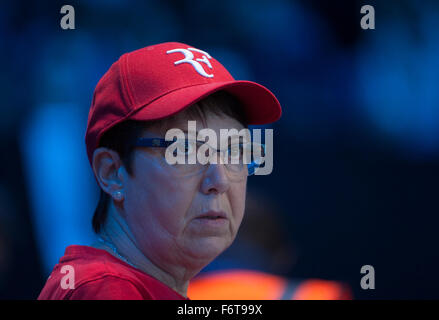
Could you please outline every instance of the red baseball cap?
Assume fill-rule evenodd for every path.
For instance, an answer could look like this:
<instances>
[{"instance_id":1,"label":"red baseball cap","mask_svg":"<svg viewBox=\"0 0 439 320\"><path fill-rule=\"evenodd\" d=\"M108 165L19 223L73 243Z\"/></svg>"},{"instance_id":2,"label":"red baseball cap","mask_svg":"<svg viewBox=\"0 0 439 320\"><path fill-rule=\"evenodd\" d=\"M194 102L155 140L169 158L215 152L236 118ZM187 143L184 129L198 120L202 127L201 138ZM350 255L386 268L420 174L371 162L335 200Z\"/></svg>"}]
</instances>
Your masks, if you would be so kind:
<instances>
[{"instance_id":1,"label":"red baseball cap","mask_svg":"<svg viewBox=\"0 0 439 320\"><path fill-rule=\"evenodd\" d=\"M281 115L281 107L277 99L267 88L254 82L248 81L235 80L223 66L206 52L182 43L170 42L150 46L124 54L115 62L100 80L95 89L88 119L88 123L85 137L88 157L91 164L94 150L98 147L99 141L104 132L119 123L129 119L145 121L165 118L179 112L211 94L219 90L224 90L232 94L239 99L244 109L244 113L249 124L266 124L271 123L279 119Z\"/></svg>"}]
</instances>

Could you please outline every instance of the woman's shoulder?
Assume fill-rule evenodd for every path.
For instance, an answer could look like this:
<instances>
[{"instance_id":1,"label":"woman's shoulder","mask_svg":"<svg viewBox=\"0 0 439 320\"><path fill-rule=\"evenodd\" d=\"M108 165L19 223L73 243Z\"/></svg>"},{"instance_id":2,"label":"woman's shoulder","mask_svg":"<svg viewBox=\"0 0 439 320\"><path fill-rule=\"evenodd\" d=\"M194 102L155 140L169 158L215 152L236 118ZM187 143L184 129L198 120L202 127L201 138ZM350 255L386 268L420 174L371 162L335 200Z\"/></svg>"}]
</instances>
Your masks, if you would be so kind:
<instances>
[{"instance_id":1,"label":"woman's shoulder","mask_svg":"<svg viewBox=\"0 0 439 320\"><path fill-rule=\"evenodd\" d=\"M87 300L177 300L186 299L175 291L156 279L140 270L133 267L104 250L89 246L75 245L71 245L66 248L65 253L53 270L43 289L38 298L42 300L78 299Z\"/></svg>"},{"instance_id":2,"label":"woman's shoulder","mask_svg":"<svg viewBox=\"0 0 439 320\"><path fill-rule=\"evenodd\" d=\"M54 268L41 293L38 299L97 299L101 300L106 299L152 299L151 294L142 281L131 267L104 250L95 248L90 246L73 245L66 248L64 256L60 259L58 264Z\"/></svg>"}]
</instances>

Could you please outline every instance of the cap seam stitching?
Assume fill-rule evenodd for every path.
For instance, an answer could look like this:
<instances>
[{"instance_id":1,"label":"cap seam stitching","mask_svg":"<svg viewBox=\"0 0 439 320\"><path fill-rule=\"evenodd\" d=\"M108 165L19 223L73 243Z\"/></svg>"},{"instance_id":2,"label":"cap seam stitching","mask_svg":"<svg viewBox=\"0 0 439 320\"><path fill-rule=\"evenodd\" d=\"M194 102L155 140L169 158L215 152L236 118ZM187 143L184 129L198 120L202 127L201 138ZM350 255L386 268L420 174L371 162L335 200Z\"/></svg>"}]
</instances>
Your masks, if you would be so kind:
<instances>
[{"instance_id":1,"label":"cap seam stitching","mask_svg":"<svg viewBox=\"0 0 439 320\"><path fill-rule=\"evenodd\" d=\"M127 92L128 98L131 105L135 105L134 96L132 92L132 85L129 78L128 73L129 72L128 67L128 55L125 55L125 59L123 59L122 67L124 72L123 73L122 83L123 87Z\"/></svg>"},{"instance_id":2,"label":"cap seam stitching","mask_svg":"<svg viewBox=\"0 0 439 320\"><path fill-rule=\"evenodd\" d=\"M215 82L210 82L212 83L208 83L194 84L182 87L171 90L161 95L160 95L149 102L147 103L150 104L164 96L173 92L179 90L195 86L210 84L212 84ZM133 113L138 110L144 107L146 105L142 105L133 110Z\"/></svg>"}]
</instances>

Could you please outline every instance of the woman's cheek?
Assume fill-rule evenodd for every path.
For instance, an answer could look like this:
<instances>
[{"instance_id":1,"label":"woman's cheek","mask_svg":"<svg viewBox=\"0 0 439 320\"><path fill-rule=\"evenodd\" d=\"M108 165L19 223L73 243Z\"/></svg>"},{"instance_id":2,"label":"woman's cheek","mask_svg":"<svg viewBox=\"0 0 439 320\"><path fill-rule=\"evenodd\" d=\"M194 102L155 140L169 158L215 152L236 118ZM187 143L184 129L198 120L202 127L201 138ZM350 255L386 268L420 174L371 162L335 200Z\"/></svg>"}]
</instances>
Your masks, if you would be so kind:
<instances>
[{"instance_id":1,"label":"woman's cheek","mask_svg":"<svg viewBox=\"0 0 439 320\"><path fill-rule=\"evenodd\" d=\"M181 233L189 212L191 211L194 198L195 191L190 183L182 184L177 181L170 181L165 187L155 194L155 202L157 206L153 212L156 216L157 220L161 221L162 228L165 228L170 233L176 236Z\"/></svg>"},{"instance_id":2,"label":"woman's cheek","mask_svg":"<svg viewBox=\"0 0 439 320\"><path fill-rule=\"evenodd\" d=\"M245 182L235 186L235 188L231 188L230 199L230 203L234 221L235 225L235 229L237 229L238 229L241 222L243 218L245 209L246 190L246 186Z\"/></svg>"}]
</instances>

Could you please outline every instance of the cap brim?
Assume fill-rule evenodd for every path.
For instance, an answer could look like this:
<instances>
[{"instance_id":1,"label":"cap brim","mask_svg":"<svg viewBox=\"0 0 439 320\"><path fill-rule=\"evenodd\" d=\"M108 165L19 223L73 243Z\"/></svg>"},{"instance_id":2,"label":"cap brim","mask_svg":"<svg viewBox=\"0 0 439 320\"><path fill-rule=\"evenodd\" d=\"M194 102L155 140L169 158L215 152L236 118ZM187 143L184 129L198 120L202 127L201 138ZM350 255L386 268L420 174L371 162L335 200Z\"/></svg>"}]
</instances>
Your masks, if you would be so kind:
<instances>
[{"instance_id":1,"label":"cap brim","mask_svg":"<svg viewBox=\"0 0 439 320\"><path fill-rule=\"evenodd\" d=\"M254 82L248 81L236 81L221 82L196 85L175 90L160 97L155 100L132 114L128 119L139 120L154 120L167 117L177 113L213 93L217 91L222 90L229 92L239 99L243 106L247 121L249 125L257 125L268 124L277 121L280 117L282 112L280 104L274 95L265 87Z\"/></svg>"}]
</instances>

